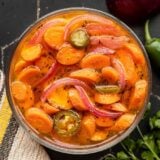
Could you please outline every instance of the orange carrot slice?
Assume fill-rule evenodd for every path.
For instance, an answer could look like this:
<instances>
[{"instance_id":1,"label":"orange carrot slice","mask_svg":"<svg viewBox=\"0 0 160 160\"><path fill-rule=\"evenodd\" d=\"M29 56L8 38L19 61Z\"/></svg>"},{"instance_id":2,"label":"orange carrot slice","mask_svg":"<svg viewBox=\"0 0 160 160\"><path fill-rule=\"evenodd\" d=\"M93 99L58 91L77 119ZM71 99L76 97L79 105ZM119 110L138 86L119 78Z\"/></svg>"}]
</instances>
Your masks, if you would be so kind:
<instances>
[{"instance_id":1,"label":"orange carrot slice","mask_svg":"<svg viewBox=\"0 0 160 160\"><path fill-rule=\"evenodd\" d=\"M30 63L23 60L20 60L15 64L14 71L17 75L21 70L22 70L29 65L30 65Z\"/></svg>"},{"instance_id":2,"label":"orange carrot slice","mask_svg":"<svg viewBox=\"0 0 160 160\"><path fill-rule=\"evenodd\" d=\"M27 87L23 82L19 81L15 81L13 82L12 82L11 86L12 94L15 99L19 101L24 101L27 95Z\"/></svg>"},{"instance_id":3,"label":"orange carrot slice","mask_svg":"<svg viewBox=\"0 0 160 160\"><path fill-rule=\"evenodd\" d=\"M35 99L31 86L27 85L27 90L26 95L27 95L24 100L25 101L19 101L18 104L19 108L23 111L25 111L30 108L33 107L35 100Z\"/></svg>"},{"instance_id":4,"label":"orange carrot slice","mask_svg":"<svg viewBox=\"0 0 160 160\"><path fill-rule=\"evenodd\" d=\"M83 118L81 124L82 125L83 125L85 129L88 133L90 137L93 136L94 132L95 133L96 128L95 117L91 114L86 114Z\"/></svg>"},{"instance_id":5,"label":"orange carrot slice","mask_svg":"<svg viewBox=\"0 0 160 160\"><path fill-rule=\"evenodd\" d=\"M45 54L41 56L40 55L40 59L39 57L35 62L35 65L40 69L42 74L46 74L52 65L54 62L55 64L55 60L52 55L51 55L47 53L48 54Z\"/></svg>"},{"instance_id":6,"label":"orange carrot slice","mask_svg":"<svg viewBox=\"0 0 160 160\"><path fill-rule=\"evenodd\" d=\"M82 68L93 68L98 69L102 68L106 66L109 66L110 64L110 57L105 55L96 53L91 53L93 54L89 54L87 55L82 59L81 64L80 64Z\"/></svg>"},{"instance_id":7,"label":"orange carrot slice","mask_svg":"<svg viewBox=\"0 0 160 160\"><path fill-rule=\"evenodd\" d=\"M112 127L111 128L112 131L121 131L126 129L129 128L135 119L136 115L134 114L128 113L123 114L120 118L117 119L115 125Z\"/></svg>"},{"instance_id":8,"label":"orange carrot slice","mask_svg":"<svg viewBox=\"0 0 160 160\"><path fill-rule=\"evenodd\" d=\"M25 117L28 122L31 126L37 130L42 133L47 133L51 132L51 131L53 127L53 120L42 110L38 108L32 108L28 109L25 113Z\"/></svg>"},{"instance_id":9,"label":"orange carrot slice","mask_svg":"<svg viewBox=\"0 0 160 160\"><path fill-rule=\"evenodd\" d=\"M69 97L72 104L75 109L82 111L85 110L83 111L88 110L87 108L82 101L77 90L73 88L69 89Z\"/></svg>"},{"instance_id":10,"label":"orange carrot slice","mask_svg":"<svg viewBox=\"0 0 160 160\"><path fill-rule=\"evenodd\" d=\"M132 91L129 103L129 108L130 110L134 110L136 111L140 109L142 106L143 108L143 104L146 96L147 88L147 84L146 80L140 80L138 81L137 81L133 90Z\"/></svg>"},{"instance_id":11,"label":"orange carrot slice","mask_svg":"<svg viewBox=\"0 0 160 160\"><path fill-rule=\"evenodd\" d=\"M34 45L30 47L23 49L21 53L21 57L26 61L33 61L40 57L41 56L42 46L39 44L35 44L37 45Z\"/></svg>"},{"instance_id":12,"label":"orange carrot slice","mask_svg":"<svg viewBox=\"0 0 160 160\"><path fill-rule=\"evenodd\" d=\"M100 130L98 132L97 130L91 138L91 141L97 142L98 141L102 141L106 139L108 135L108 132Z\"/></svg>"},{"instance_id":13,"label":"orange carrot slice","mask_svg":"<svg viewBox=\"0 0 160 160\"><path fill-rule=\"evenodd\" d=\"M82 50L76 49L69 45L66 45L62 47L57 54L56 58L58 62L64 65L72 65L77 63L81 60L85 53L84 54L84 50Z\"/></svg>"},{"instance_id":14,"label":"orange carrot slice","mask_svg":"<svg viewBox=\"0 0 160 160\"><path fill-rule=\"evenodd\" d=\"M42 109L43 109L45 113L53 115L52 114L58 113L56 112L61 111L59 109L47 103L43 103L42 105Z\"/></svg>"},{"instance_id":15,"label":"orange carrot slice","mask_svg":"<svg viewBox=\"0 0 160 160\"><path fill-rule=\"evenodd\" d=\"M29 66L25 68L19 73L19 76L18 74L17 79L26 83L32 86L34 86L34 85L41 77L41 73L39 68L35 66Z\"/></svg>"},{"instance_id":16,"label":"orange carrot slice","mask_svg":"<svg viewBox=\"0 0 160 160\"><path fill-rule=\"evenodd\" d=\"M134 85L137 80L137 75L135 65L133 60L131 56L126 50L122 49L120 51L119 49L116 53L117 58L120 60L123 65L125 70L126 83L127 87L128 85L129 87Z\"/></svg>"},{"instance_id":17,"label":"orange carrot slice","mask_svg":"<svg viewBox=\"0 0 160 160\"><path fill-rule=\"evenodd\" d=\"M125 43L125 48L128 50L132 57L135 63L137 63L143 65L145 64L145 59L143 54L139 47L136 47L138 46L132 43L127 43L126 45Z\"/></svg>"},{"instance_id":18,"label":"orange carrot slice","mask_svg":"<svg viewBox=\"0 0 160 160\"><path fill-rule=\"evenodd\" d=\"M53 27L49 28L45 33L44 36L44 40L47 44L48 46L54 49L59 49L61 45L62 45L64 41L63 40L64 32L64 28L62 27Z\"/></svg>"},{"instance_id":19,"label":"orange carrot slice","mask_svg":"<svg viewBox=\"0 0 160 160\"><path fill-rule=\"evenodd\" d=\"M124 104L120 102L118 103L114 103L110 105L104 105L103 108L105 109L114 111L119 112L127 112L128 110L125 104Z\"/></svg>"},{"instance_id":20,"label":"orange carrot slice","mask_svg":"<svg viewBox=\"0 0 160 160\"><path fill-rule=\"evenodd\" d=\"M118 82L119 78L119 74L116 69L115 69L112 67L108 67L110 66L102 68L102 77L106 79L107 80L109 84L114 84Z\"/></svg>"},{"instance_id":21,"label":"orange carrot slice","mask_svg":"<svg viewBox=\"0 0 160 160\"><path fill-rule=\"evenodd\" d=\"M94 97L94 98L97 103L104 104L111 104L117 102L121 99L121 95L119 94L104 94L96 93Z\"/></svg>"},{"instance_id":22,"label":"orange carrot slice","mask_svg":"<svg viewBox=\"0 0 160 160\"><path fill-rule=\"evenodd\" d=\"M110 127L114 125L115 121L113 119L106 117L96 117L96 125L100 127Z\"/></svg>"},{"instance_id":23,"label":"orange carrot slice","mask_svg":"<svg viewBox=\"0 0 160 160\"><path fill-rule=\"evenodd\" d=\"M73 78L75 78L88 81L97 83L98 82L100 81L100 73L94 69L90 68L83 68L85 69L78 70L71 72L69 76Z\"/></svg>"}]
</instances>

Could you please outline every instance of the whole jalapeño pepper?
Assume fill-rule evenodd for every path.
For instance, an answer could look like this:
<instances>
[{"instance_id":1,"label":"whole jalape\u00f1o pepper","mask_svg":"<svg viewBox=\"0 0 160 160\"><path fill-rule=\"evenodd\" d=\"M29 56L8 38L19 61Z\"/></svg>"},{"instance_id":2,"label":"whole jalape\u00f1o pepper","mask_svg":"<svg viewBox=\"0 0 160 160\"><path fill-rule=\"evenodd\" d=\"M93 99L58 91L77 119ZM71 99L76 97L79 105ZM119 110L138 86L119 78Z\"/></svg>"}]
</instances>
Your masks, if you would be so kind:
<instances>
[{"instance_id":1,"label":"whole jalape\u00f1o pepper","mask_svg":"<svg viewBox=\"0 0 160 160\"><path fill-rule=\"evenodd\" d=\"M145 47L149 55L149 56L153 63L154 65L155 63L156 67L160 68L160 38L152 38L149 31L149 21L150 20L146 21L145 28L145 42L146 40L145 45Z\"/></svg>"}]
</instances>

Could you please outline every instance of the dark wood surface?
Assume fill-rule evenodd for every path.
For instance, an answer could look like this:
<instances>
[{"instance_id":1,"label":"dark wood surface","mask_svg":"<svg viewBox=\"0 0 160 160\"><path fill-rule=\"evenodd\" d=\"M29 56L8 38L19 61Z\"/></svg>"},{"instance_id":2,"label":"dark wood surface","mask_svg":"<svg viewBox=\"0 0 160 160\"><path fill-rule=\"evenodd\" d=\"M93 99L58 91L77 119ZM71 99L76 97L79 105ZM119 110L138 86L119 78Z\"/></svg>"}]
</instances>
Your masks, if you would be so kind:
<instances>
[{"instance_id":1,"label":"dark wood surface","mask_svg":"<svg viewBox=\"0 0 160 160\"><path fill-rule=\"evenodd\" d=\"M40 17L52 11L63 8L70 7L79 7L83 6L84 7L95 8L103 11L108 12L105 2L105 0L36 0L0 0L0 45L1 51L0 58L1 66L0 64L1 69L3 64L5 70L9 67L6 64L7 60L12 54L18 39L22 32L31 24ZM97 160L101 157L109 152L108 150L98 153L89 155L81 156L77 156L64 154L53 151L46 148L46 150L49 154L52 160L87 160L91 159L93 160ZM160 107L160 72L156 71L152 68L153 79L153 83L151 96L150 100L152 103L152 109L150 115L157 111ZM152 18L151 23L151 32L153 36L160 37L160 13ZM139 25L130 26L135 32L144 44L144 33L143 28L144 24L143 23ZM144 132L148 132L147 131L145 122L141 124ZM112 148L112 151L120 149L120 144ZM134 137L138 136L135 131Z\"/></svg>"}]
</instances>

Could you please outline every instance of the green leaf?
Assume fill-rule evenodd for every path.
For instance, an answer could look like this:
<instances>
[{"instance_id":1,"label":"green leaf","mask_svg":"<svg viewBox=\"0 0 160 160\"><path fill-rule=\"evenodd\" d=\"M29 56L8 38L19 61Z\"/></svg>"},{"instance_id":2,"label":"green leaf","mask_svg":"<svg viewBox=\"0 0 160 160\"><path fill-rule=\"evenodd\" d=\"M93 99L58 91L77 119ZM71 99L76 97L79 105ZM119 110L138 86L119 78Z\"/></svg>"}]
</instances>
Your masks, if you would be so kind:
<instances>
[{"instance_id":1,"label":"green leaf","mask_svg":"<svg viewBox=\"0 0 160 160\"><path fill-rule=\"evenodd\" d=\"M160 140L158 140L156 141L158 150L160 151Z\"/></svg>"},{"instance_id":2,"label":"green leaf","mask_svg":"<svg viewBox=\"0 0 160 160\"><path fill-rule=\"evenodd\" d=\"M156 118L155 116L149 119L149 125L151 130L155 128L155 124Z\"/></svg>"},{"instance_id":3,"label":"green leaf","mask_svg":"<svg viewBox=\"0 0 160 160\"><path fill-rule=\"evenodd\" d=\"M160 112L159 110L156 114L156 117L159 118L160 118Z\"/></svg>"},{"instance_id":4,"label":"green leaf","mask_svg":"<svg viewBox=\"0 0 160 160\"><path fill-rule=\"evenodd\" d=\"M150 117L149 124L151 129L155 129L156 128L160 129L160 119L156 119L158 118L155 116L151 118Z\"/></svg>"},{"instance_id":5,"label":"green leaf","mask_svg":"<svg viewBox=\"0 0 160 160\"><path fill-rule=\"evenodd\" d=\"M118 160L129 160L130 158L125 152L121 151L117 153L117 156Z\"/></svg>"},{"instance_id":6,"label":"green leaf","mask_svg":"<svg viewBox=\"0 0 160 160\"><path fill-rule=\"evenodd\" d=\"M155 122L154 126L155 124L155 128L156 128L160 129L160 119L156 119Z\"/></svg>"},{"instance_id":7,"label":"green leaf","mask_svg":"<svg viewBox=\"0 0 160 160\"><path fill-rule=\"evenodd\" d=\"M150 134L151 135L145 135L143 139L144 139L144 144L145 142L146 146L149 146L151 150L152 149L156 154L157 152L157 148L155 142L154 136Z\"/></svg>"},{"instance_id":8,"label":"green leaf","mask_svg":"<svg viewBox=\"0 0 160 160\"><path fill-rule=\"evenodd\" d=\"M136 143L133 139L129 138L128 138L124 140L123 143L127 148L129 151L133 151L136 147Z\"/></svg>"},{"instance_id":9,"label":"green leaf","mask_svg":"<svg viewBox=\"0 0 160 160\"><path fill-rule=\"evenodd\" d=\"M141 155L142 159L147 160L154 160L154 158L153 154L149 151L144 151L144 153L143 151Z\"/></svg>"},{"instance_id":10,"label":"green leaf","mask_svg":"<svg viewBox=\"0 0 160 160\"><path fill-rule=\"evenodd\" d=\"M142 148L143 149L147 149L147 148L143 140L142 139L138 139L137 142L137 146L136 147L137 149Z\"/></svg>"}]
</instances>

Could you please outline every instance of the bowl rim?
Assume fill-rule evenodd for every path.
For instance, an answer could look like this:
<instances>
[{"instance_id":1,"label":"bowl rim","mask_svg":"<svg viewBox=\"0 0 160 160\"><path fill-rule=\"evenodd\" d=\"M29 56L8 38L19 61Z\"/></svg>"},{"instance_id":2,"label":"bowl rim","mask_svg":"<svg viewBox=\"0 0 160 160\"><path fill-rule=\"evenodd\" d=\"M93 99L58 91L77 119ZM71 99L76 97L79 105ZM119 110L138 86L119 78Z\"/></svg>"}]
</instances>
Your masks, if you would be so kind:
<instances>
[{"instance_id":1,"label":"bowl rim","mask_svg":"<svg viewBox=\"0 0 160 160\"><path fill-rule=\"evenodd\" d=\"M149 102L149 98L151 93L152 82L152 78L151 67L149 59L146 51L141 41L140 40L130 27L129 27L123 22L109 13L96 9L84 7L69 7L71 8L66 8L53 11L43 16L27 27L24 31L19 37L20 37L13 51L11 56L9 58L8 62L7 62L9 67L7 69L5 83L6 81L6 92L8 101L14 115L19 124L26 130L29 135L39 143L44 146L51 149L59 152L64 153L75 155L83 155L95 153L106 150L114 146L126 138L135 128L138 124L142 118L146 109L147 103ZM135 120L129 128L123 132L119 134L118 135L113 141L111 138L111 141L105 144L101 143L97 143L94 148L90 146L89 144L87 149L86 146L88 145L83 145L83 148L78 148L80 149L74 148L65 147L64 143L63 142L60 146L56 145L56 140L54 145L53 141L47 139L41 136L32 128L26 122L21 112L16 110L16 108L17 108L13 102L11 93L10 88L10 76L12 60L16 49L19 43L28 32L33 29L33 27L45 19L49 17L54 15L68 12L72 12L73 11L86 11L102 15L102 16L110 18L123 27L133 36L142 50L144 54L145 59L148 71L148 93L145 100L143 109L139 112Z\"/></svg>"}]
</instances>

